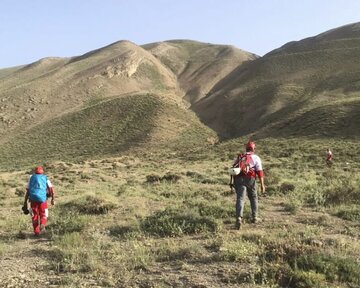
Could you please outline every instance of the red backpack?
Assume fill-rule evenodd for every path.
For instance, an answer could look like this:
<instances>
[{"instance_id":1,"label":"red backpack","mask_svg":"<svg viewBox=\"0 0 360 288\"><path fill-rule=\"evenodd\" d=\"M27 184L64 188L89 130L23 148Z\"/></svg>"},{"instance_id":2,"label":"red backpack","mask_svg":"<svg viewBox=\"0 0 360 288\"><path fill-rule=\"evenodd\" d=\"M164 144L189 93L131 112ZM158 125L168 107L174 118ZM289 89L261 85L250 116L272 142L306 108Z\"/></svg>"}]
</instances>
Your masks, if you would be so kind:
<instances>
[{"instance_id":1,"label":"red backpack","mask_svg":"<svg viewBox=\"0 0 360 288\"><path fill-rule=\"evenodd\" d=\"M234 165L234 167L236 167L240 168L240 174L238 175L246 175L249 173L250 169L250 164L251 154L245 153L247 154L239 154L237 160Z\"/></svg>"}]
</instances>

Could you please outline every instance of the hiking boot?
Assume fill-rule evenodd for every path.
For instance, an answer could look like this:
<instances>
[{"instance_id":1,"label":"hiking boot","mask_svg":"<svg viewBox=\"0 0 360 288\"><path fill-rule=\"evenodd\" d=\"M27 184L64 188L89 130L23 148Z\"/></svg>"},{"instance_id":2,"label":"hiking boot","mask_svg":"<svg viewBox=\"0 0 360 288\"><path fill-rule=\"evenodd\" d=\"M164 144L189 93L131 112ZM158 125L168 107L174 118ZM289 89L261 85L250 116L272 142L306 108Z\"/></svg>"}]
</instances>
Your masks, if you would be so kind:
<instances>
[{"instance_id":1,"label":"hiking boot","mask_svg":"<svg viewBox=\"0 0 360 288\"><path fill-rule=\"evenodd\" d=\"M261 220L261 219L257 217L253 217L251 221L251 223L256 224L262 221Z\"/></svg>"},{"instance_id":2,"label":"hiking boot","mask_svg":"<svg viewBox=\"0 0 360 288\"><path fill-rule=\"evenodd\" d=\"M241 225L242 223L241 218L238 218L236 221L235 227L238 231L239 230L241 229Z\"/></svg>"}]
</instances>

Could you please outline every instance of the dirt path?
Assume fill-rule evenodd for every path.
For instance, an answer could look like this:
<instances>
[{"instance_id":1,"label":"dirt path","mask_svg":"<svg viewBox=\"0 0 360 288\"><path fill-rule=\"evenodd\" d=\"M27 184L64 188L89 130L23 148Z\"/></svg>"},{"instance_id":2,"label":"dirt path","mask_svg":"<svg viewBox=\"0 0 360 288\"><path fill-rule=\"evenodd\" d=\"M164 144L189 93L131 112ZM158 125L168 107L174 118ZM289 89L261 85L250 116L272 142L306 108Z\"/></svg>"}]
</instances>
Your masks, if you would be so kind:
<instances>
[{"instance_id":1,"label":"dirt path","mask_svg":"<svg viewBox=\"0 0 360 288\"><path fill-rule=\"evenodd\" d=\"M42 236L36 238L31 233L23 235L24 239L12 239L4 242L8 249L0 258L1 275L0 278L0 287L55 287L54 284L59 282L59 278L52 270L49 274L47 258L51 255L49 253L51 243L46 237ZM6 238L10 235L2 235L2 238Z\"/></svg>"}]
</instances>

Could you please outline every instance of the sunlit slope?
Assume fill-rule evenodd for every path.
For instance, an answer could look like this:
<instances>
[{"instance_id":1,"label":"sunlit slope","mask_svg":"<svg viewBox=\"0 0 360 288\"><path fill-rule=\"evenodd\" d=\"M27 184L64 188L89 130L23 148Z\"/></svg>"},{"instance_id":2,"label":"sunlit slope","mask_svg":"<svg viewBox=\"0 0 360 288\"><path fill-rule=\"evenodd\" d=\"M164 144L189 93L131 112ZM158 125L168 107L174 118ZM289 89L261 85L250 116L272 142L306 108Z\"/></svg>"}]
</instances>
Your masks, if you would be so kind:
<instances>
[{"instance_id":1,"label":"sunlit slope","mask_svg":"<svg viewBox=\"0 0 360 288\"><path fill-rule=\"evenodd\" d=\"M351 136L358 137L360 133L355 124L360 122L359 104L360 95L360 23L334 29L316 36L296 42L291 42L259 59L240 66L232 73L218 83L207 97L196 103L192 107L203 121L224 137L232 137L260 131L272 135L302 134L337 136Z\"/></svg>"},{"instance_id":2,"label":"sunlit slope","mask_svg":"<svg viewBox=\"0 0 360 288\"><path fill-rule=\"evenodd\" d=\"M141 149L148 151L155 148L160 149L170 148L184 150L200 145L205 147L209 137L215 137L214 133L202 124L192 112L185 110L177 105L165 101L160 97L150 94L138 94L113 98L93 105L75 112L71 112L47 122L39 124L31 129L20 134L3 144L0 153L0 159L1 165L21 165L35 163L42 163L54 160L72 161L99 158L110 156L118 156L130 149Z\"/></svg>"},{"instance_id":3,"label":"sunlit slope","mask_svg":"<svg viewBox=\"0 0 360 288\"><path fill-rule=\"evenodd\" d=\"M85 106L114 96L142 92L159 93L176 100L177 84L175 75L150 53L138 46L128 41L121 41L77 57L67 58L45 58L26 66L11 70L7 69L0 70L0 99L1 103L0 112L0 134L2 141L7 140L9 136L14 135L39 124L43 123L70 111L75 111Z\"/></svg>"},{"instance_id":4,"label":"sunlit slope","mask_svg":"<svg viewBox=\"0 0 360 288\"><path fill-rule=\"evenodd\" d=\"M176 75L177 75L180 87L184 90L186 100L191 103L195 103L199 100L206 96L216 83L230 73L238 66L245 62L254 60L258 57L254 54L244 51L229 45L218 45L187 40L174 40L149 44L142 46L154 55Z\"/></svg>"}]
</instances>

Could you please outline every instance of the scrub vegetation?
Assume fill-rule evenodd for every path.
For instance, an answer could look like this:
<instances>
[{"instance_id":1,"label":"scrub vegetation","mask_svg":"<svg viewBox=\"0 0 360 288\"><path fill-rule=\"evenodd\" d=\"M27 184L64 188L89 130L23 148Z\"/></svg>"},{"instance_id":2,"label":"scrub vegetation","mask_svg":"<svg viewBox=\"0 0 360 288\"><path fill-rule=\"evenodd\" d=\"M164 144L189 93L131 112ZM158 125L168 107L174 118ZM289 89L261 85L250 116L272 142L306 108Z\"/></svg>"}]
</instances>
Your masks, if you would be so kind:
<instances>
[{"instance_id":1,"label":"scrub vegetation","mask_svg":"<svg viewBox=\"0 0 360 288\"><path fill-rule=\"evenodd\" d=\"M356 287L360 285L359 254L360 173L359 144L355 141L299 138L287 139L257 139L258 154L262 157L266 177L267 195L260 195L260 223L251 225L249 201L245 206L245 224L241 231L234 230L234 195L228 186L227 169L236 153L246 141L244 137L194 151L180 150L172 155L155 149L144 152L141 156L126 154L120 156L78 163L62 162L47 163L44 168L56 188L57 204L51 208L47 232L40 239L32 237L30 219L20 211L23 196L16 193L25 186L28 171L10 171L1 173L0 197L2 206L0 219L1 235L0 256L4 259L12 259L15 266L24 255L39 255L39 276L34 279L25 277L28 268L23 267L23 274L16 273L5 281L30 285L43 276L49 283L63 287L72 287L97 285L103 287L234 287L240 285L247 287ZM333 147L335 158L333 167L328 167L324 161L327 146ZM10 211L18 217L11 217L6 211ZM28 251L23 250L24 245L30 247Z\"/></svg>"}]
</instances>

